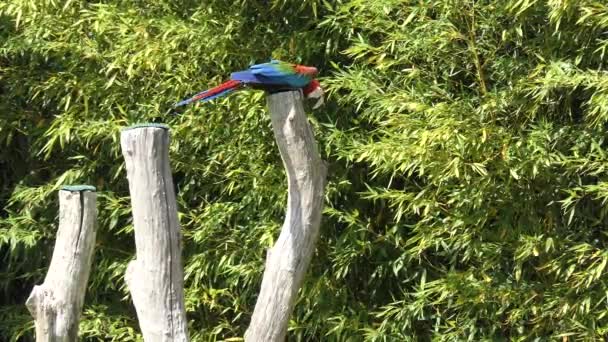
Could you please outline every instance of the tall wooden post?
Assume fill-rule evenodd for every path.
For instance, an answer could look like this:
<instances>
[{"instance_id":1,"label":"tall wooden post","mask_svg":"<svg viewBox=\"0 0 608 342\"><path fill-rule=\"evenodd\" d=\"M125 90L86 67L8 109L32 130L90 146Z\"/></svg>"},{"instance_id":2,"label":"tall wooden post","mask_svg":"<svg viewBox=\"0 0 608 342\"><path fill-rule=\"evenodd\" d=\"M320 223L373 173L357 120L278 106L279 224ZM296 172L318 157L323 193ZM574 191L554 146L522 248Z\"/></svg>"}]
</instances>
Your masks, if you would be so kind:
<instances>
[{"instance_id":1,"label":"tall wooden post","mask_svg":"<svg viewBox=\"0 0 608 342\"><path fill-rule=\"evenodd\" d=\"M96 237L96 197L95 188L91 186L65 186L59 192L59 225L51 263L44 281L42 285L35 286L27 300L26 305L35 320L36 334L36 341L68 342L77 341L79 320L89 276Z\"/></svg>"},{"instance_id":2,"label":"tall wooden post","mask_svg":"<svg viewBox=\"0 0 608 342\"><path fill-rule=\"evenodd\" d=\"M150 342L188 341L187 322L185 312L183 282L183 267L181 259L181 235L177 212L177 207L169 161L169 130L167 126L156 124L145 124L129 127L121 132L121 144L127 172L131 197L136 246L136 259L129 263L125 278L133 299L144 340Z\"/></svg>"},{"instance_id":3,"label":"tall wooden post","mask_svg":"<svg viewBox=\"0 0 608 342\"><path fill-rule=\"evenodd\" d=\"M281 342L285 340L289 319L300 287L307 269L317 241L324 199L324 189L326 182L326 167L319 155L313 133L303 109L302 96L299 90L269 94L267 99L274 133L287 174L288 188L288 200L285 220L279 237L276 243L268 252L261 288L250 324L245 335L245 340L249 342Z\"/></svg>"}]
</instances>

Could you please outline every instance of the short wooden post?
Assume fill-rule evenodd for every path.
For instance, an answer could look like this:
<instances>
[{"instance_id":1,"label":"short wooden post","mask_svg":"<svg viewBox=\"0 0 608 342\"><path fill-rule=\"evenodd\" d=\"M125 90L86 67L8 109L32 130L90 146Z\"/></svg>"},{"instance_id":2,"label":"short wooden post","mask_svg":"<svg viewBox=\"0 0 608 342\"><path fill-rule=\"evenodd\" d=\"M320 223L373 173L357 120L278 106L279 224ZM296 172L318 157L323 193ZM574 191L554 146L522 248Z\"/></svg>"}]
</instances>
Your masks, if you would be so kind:
<instances>
[{"instance_id":1,"label":"short wooden post","mask_svg":"<svg viewBox=\"0 0 608 342\"><path fill-rule=\"evenodd\" d=\"M300 287L307 269L317 241L324 199L324 189L326 181L326 167L319 155L313 133L304 111L301 92L295 91L288 91L268 95L268 102L274 133L287 174L288 188L288 200L285 220L278 240L268 252L261 288L250 324L245 334L245 340L249 342L276 342L285 340L289 319Z\"/></svg>"},{"instance_id":2,"label":"short wooden post","mask_svg":"<svg viewBox=\"0 0 608 342\"><path fill-rule=\"evenodd\" d=\"M96 236L96 195L95 188L91 186L65 186L59 192L59 225L55 245L51 262L43 284L34 287L26 302L27 307L34 318L36 330L36 341L70 342L77 340L79 321L90 271Z\"/></svg>"},{"instance_id":3,"label":"short wooden post","mask_svg":"<svg viewBox=\"0 0 608 342\"><path fill-rule=\"evenodd\" d=\"M121 146L125 160L131 198L136 247L136 259L129 263L125 278L133 299L144 340L150 342L188 341L187 322L185 312L183 282L183 267L181 259L181 236L174 190L169 160L169 130L167 126L158 124L143 124L127 128L121 132Z\"/></svg>"}]
</instances>

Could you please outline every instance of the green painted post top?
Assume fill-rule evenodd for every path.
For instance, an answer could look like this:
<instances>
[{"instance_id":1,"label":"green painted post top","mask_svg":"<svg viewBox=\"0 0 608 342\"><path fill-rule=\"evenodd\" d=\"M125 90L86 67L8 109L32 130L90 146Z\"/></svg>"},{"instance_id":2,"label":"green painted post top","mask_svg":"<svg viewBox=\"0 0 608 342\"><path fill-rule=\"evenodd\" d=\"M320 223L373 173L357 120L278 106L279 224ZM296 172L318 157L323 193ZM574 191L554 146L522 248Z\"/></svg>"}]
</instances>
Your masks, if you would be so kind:
<instances>
[{"instance_id":1,"label":"green painted post top","mask_svg":"<svg viewBox=\"0 0 608 342\"><path fill-rule=\"evenodd\" d=\"M90 191L95 192L96 190L97 189L93 186L89 185L66 185L61 188L61 190L68 191L76 192L85 191Z\"/></svg>"},{"instance_id":2,"label":"green painted post top","mask_svg":"<svg viewBox=\"0 0 608 342\"><path fill-rule=\"evenodd\" d=\"M148 127L159 128L163 129L168 130L170 129L168 125L164 124L156 123L138 123L140 124L136 124L123 128L122 131L130 130L140 128L144 128Z\"/></svg>"}]
</instances>

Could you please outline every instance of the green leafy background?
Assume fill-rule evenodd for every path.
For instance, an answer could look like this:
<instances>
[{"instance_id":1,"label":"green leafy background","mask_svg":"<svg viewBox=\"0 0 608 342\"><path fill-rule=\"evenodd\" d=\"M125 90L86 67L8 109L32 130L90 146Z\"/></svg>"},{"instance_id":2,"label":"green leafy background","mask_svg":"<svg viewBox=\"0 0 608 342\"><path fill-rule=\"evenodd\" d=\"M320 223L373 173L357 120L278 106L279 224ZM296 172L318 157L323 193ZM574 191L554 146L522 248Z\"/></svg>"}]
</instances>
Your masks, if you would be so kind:
<instances>
[{"instance_id":1,"label":"green leafy background","mask_svg":"<svg viewBox=\"0 0 608 342\"><path fill-rule=\"evenodd\" d=\"M286 203L285 176L272 133L263 93L249 90L202 105L189 106L180 116L165 115L170 104L224 80L230 72L273 57L318 67L330 100L325 107L308 113L324 159L329 162L329 181L319 243L289 325L289 341L369 341L596 340L608 334L607 244L608 158L606 150L608 110L608 4L598 0L506 0L502 1L444 0L375 0L97 1L7 0L0 3L0 209L0 341L32 340L34 324L23 303L34 285L42 282L50 261L58 219L57 189L63 184L86 183L98 188L99 228L95 255L80 328L81 338L91 341L141 341L137 319L123 278L127 262L134 257L133 231L125 170L119 143L120 128L139 122L165 122L171 127L170 155L183 231L187 317L192 341L228 340L242 336L250 319L262 275L265 252L277 238Z\"/></svg>"}]
</instances>

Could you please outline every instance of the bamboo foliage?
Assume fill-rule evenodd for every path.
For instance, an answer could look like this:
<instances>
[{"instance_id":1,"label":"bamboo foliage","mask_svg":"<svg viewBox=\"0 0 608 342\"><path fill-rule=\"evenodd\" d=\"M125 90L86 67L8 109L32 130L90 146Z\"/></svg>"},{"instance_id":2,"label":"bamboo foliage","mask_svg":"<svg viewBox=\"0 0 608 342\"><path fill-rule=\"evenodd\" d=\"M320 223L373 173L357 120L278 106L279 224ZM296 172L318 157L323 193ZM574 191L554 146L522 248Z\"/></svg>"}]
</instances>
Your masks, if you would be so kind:
<instances>
[{"instance_id":1,"label":"bamboo foliage","mask_svg":"<svg viewBox=\"0 0 608 342\"><path fill-rule=\"evenodd\" d=\"M324 219L319 243L289 327L288 340L367 341L466 340L598 339L608 332L606 285L606 206L608 191L605 125L608 119L608 82L606 64L608 8L602 1L512 0L504 1L402 0L298 1L284 0L260 1L154 2L113 1L101 3L10 0L0 4L0 205L0 288L0 340L32 335L32 326L20 296L43 278L53 242L57 204L53 194L63 183L95 184L99 193L98 244L80 330L82 339L131 341L140 337L122 276L134 251L127 184L118 142L121 127L138 122L163 121L174 131L170 152L184 241L185 302L193 342L242 337L253 310L266 249L273 245L284 211L283 174L262 93L247 90L212 103L188 107L180 116L164 115L170 104L222 80L231 71L275 57L319 66L331 99L324 109L308 113L323 155L329 163Z\"/></svg>"}]
</instances>

